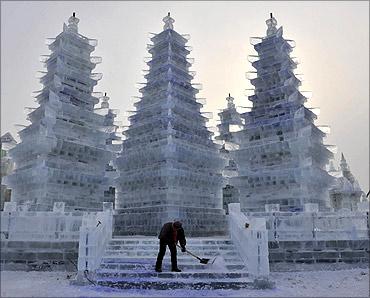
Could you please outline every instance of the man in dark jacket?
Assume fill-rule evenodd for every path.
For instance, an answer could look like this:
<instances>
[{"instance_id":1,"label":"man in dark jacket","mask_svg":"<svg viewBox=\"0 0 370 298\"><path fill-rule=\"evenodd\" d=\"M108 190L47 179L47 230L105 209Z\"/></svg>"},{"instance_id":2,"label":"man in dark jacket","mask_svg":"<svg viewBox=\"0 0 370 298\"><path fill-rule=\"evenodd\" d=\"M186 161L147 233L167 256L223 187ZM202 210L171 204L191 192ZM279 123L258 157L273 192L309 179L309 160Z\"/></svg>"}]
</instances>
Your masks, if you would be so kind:
<instances>
[{"instance_id":1,"label":"man in dark jacket","mask_svg":"<svg viewBox=\"0 0 370 298\"><path fill-rule=\"evenodd\" d=\"M158 237L160 240L160 244L159 251L155 268L155 272L162 272L162 263L165 253L167 244L171 253L171 258L172 272L182 272L177 266L177 254L176 245L179 240L182 249L182 253L186 251L186 242L185 235L184 231L182 227L182 223L178 221L173 222L169 222L163 225L163 226Z\"/></svg>"}]
</instances>

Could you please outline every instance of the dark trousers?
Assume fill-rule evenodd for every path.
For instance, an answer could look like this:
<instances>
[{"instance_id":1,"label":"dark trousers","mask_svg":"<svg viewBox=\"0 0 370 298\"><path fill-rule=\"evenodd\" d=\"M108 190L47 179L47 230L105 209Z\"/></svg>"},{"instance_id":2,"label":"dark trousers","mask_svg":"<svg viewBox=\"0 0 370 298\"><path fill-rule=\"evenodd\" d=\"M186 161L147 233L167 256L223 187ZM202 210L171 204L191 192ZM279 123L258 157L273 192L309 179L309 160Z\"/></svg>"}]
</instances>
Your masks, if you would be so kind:
<instances>
[{"instance_id":1,"label":"dark trousers","mask_svg":"<svg viewBox=\"0 0 370 298\"><path fill-rule=\"evenodd\" d=\"M171 258L172 270L175 269L177 269L177 252L175 243L171 242L167 242L163 240L160 240L159 252L157 258L156 264L156 268L160 269L162 266L162 262L165 255L166 249L167 244L169 248L171 253Z\"/></svg>"}]
</instances>

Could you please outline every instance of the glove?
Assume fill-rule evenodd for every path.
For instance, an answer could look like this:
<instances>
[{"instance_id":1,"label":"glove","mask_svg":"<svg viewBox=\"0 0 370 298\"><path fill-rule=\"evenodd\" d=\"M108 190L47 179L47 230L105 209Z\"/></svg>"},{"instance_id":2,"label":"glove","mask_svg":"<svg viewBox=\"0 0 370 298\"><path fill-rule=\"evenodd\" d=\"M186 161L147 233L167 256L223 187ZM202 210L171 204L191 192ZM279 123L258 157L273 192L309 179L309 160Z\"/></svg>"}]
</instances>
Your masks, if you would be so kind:
<instances>
[{"instance_id":1,"label":"glove","mask_svg":"<svg viewBox=\"0 0 370 298\"><path fill-rule=\"evenodd\" d=\"M181 248L182 253L183 252L186 252L186 250L185 246Z\"/></svg>"}]
</instances>

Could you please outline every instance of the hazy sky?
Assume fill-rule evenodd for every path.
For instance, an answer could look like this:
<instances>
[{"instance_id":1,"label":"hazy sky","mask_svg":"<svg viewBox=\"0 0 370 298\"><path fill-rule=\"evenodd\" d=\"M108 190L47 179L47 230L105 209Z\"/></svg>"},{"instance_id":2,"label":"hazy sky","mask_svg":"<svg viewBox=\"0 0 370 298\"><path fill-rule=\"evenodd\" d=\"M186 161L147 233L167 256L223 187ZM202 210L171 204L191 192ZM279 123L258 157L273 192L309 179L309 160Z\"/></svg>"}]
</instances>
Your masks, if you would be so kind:
<instances>
[{"instance_id":1,"label":"hazy sky","mask_svg":"<svg viewBox=\"0 0 370 298\"><path fill-rule=\"evenodd\" d=\"M198 96L207 98L207 104L204 110L214 112L213 125L218 118L217 111L226 106L225 96L230 92L239 106L251 106L245 95L245 89L252 87L245 77L245 72L253 70L246 56L256 53L249 43L250 36L264 36L266 28L265 22L271 11L284 28L284 37L296 40L297 45L293 53L300 61L299 72L304 74L304 81L301 90L311 90L314 96L305 105L309 107L321 107L321 112L317 124L331 126L331 133L326 140L326 144L336 144L339 152L344 152L351 169L365 191L369 188L369 7L368 1L358 2L307 2L244 2L240 1L194 2L173 1L169 2L97 2L50 2L1 2L1 134L8 131L16 135L15 124L27 124L24 106L37 107L30 93L42 89L36 77L36 72L44 70L39 59L40 54L50 54L44 41L48 37L54 37L61 32L63 24L74 11L80 20L79 31L85 36L98 39L98 45L93 55L102 56L104 61L94 71L103 73L103 78L94 90L105 92L111 97L110 106L121 110L119 118L126 124L128 110L133 110L132 96L139 95L135 83L144 82L142 69L148 69L142 58L149 56L145 44L150 43L148 32L161 32L163 25L162 19L169 10L175 21L175 30L183 34L191 34L190 44L193 48L191 56L196 59L192 69L197 72L194 82L203 83L203 89Z\"/></svg>"}]
</instances>

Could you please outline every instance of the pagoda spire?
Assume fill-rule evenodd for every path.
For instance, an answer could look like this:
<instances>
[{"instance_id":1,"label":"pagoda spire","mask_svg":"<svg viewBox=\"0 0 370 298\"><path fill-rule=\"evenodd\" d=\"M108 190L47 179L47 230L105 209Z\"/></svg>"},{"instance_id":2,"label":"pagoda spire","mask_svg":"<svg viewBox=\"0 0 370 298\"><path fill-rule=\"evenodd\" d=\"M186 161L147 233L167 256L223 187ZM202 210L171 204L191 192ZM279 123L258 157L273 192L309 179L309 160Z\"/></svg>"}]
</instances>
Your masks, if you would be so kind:
<instances>
[{"instance_id":1,"label":"pagoda spire","mask_svg":"<svg viewBox=\"0 0 370 298\"><path fill-rule=\"evenodd\" d=\"M163 29L164 30L170 29L172 30L174 29L173 24L176 21L170 16L170 12L168 12L167 16L163 18L163 22L165 23Z\"/></svg>"},{"instance_id":2,"label":"pagoda spire","mask_svg":"<svg viewBox=\"0 0 370 298\"><path fill-rule=\"evenodd\" d=\"M69 31L76 33L78 33L78 26L79 20L76 16L76 14L74 11L72 15L68 20L68 27Z\"/></svg>"},{"instance_id":3,"label":"pagoda spire","mask_svg":"<svg viewBox=\"0 0 370 298\"><path fill-rule=\"evenodd\" d=\"M108 97L106 92L105 91L103 98L102 96L101 108L109 108L109 100L110 98Z\"/></svg>"},{"instance_id":4,"label":"pagoda spire","mask_svg":"<svg viewBox=\"0 0 370 298\"><path fill-rule=\"evenodd\" d=\"M235 106L234 101L233 103L234 98L232 97L231 96L229 92L227 99L226 97L226 99L228 102L228 108L234 108Z\"/></svg>"},{"instance_id":5,"label":"pagoda spire","mask_svg":"<svg viewBox=\"0 0 370 298\"><path fill-rule=\"evenodd\" d=\"M349 166L345 158L343 153L341 153L341 157L340 166L342 171L347 171L351 170L349 168Z\"/></svg>"},{"instance_id":6,"label":"pagoda spire","mask_svg":"<svg viewBox=\"0 0 370 298\"><path fill-rule=\"evenodd\" d=\"M266 36L271 36L275 34L277 31L277 20L274 18L272 13L270 13L270 18L266 20L266 24L268 28L266 34L268 35Z\"/></svg>"}]
</instances>

